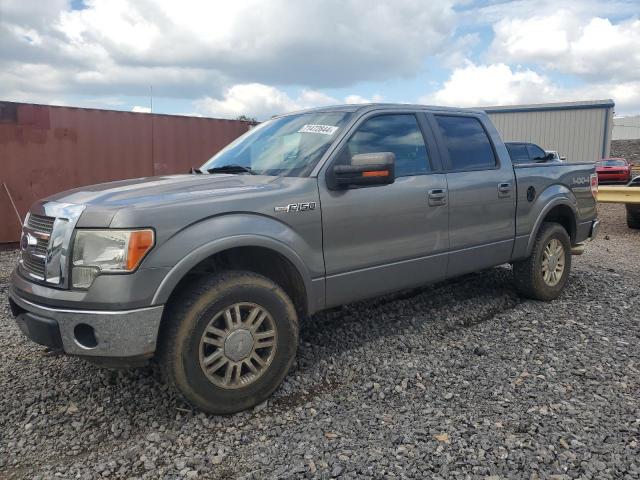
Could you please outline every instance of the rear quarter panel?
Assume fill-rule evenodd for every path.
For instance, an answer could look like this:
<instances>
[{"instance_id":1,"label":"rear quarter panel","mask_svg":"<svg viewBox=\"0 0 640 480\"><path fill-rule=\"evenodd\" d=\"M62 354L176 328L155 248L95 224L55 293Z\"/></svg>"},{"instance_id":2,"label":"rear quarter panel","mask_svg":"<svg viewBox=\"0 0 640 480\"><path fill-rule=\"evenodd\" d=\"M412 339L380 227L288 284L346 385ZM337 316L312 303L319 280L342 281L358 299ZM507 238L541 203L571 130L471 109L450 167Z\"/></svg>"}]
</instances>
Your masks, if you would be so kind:
<instances>
[{"instance_id":1,"label":"rear quarter panel","mask_svg":"<svg viewBox=\"0 0 640 480\"><path fill-rule=\"evenodd\" d=\"M568 206L572 211L575 217L575 227L577 232L581 224L586 224L597 217L596 201L591 192L590 181L590 175L596 171L593 164L588 163L580 164L554 163L552 164L525 164L514 166L517 185L516 238L513 255L514 260L524 258L529 255L536 234L545 217L554 206L563 205ZM531 188L535 192L532 199L528 192Z\"/></svg>"}]
</instances>

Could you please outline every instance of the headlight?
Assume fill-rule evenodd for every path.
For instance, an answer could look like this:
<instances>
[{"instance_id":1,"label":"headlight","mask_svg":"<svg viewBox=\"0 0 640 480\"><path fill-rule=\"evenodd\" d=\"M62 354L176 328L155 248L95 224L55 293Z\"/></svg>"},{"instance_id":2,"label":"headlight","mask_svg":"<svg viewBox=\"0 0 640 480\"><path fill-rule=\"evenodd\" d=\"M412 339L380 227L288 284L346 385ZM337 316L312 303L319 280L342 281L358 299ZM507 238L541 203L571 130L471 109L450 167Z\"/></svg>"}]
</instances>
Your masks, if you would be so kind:
<instances>
[{"instance_id":1,"label":"headlight","mask_svg":"<svg viewBox=\"0 0 640 480\"><path fill-rule=\"evenodd\" d=\"M142 230L77 230L73 247L72 283L74 287L87 288L91 285L96 276L102 272L108 273L129 272L135 270L145 256L154 245L154 232L148 229Z\"/></svg>"}]
</instances>

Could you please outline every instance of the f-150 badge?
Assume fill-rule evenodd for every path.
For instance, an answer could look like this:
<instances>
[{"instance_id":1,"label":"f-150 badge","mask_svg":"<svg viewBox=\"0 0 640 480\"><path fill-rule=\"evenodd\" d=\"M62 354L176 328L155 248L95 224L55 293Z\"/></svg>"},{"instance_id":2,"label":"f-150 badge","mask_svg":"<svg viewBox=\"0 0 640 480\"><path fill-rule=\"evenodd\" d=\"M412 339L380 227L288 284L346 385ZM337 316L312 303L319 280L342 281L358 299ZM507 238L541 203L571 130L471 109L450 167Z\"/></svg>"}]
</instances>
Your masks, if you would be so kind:
<instances>
[{"instance_id":1,"label":"f-150 badge","mask_svg":"<svg viewBox=\"0 0 640 480\"><path fill-rule=\"evenodd\" d=\"M316 206L316 202L305 202L301 203L297 203L289 204L285 206L278 206L274 207L275 212L281 213L282 212L286 213L295 212L301 212L311 210L315 210Z\"/></svg>"}]
</instances>

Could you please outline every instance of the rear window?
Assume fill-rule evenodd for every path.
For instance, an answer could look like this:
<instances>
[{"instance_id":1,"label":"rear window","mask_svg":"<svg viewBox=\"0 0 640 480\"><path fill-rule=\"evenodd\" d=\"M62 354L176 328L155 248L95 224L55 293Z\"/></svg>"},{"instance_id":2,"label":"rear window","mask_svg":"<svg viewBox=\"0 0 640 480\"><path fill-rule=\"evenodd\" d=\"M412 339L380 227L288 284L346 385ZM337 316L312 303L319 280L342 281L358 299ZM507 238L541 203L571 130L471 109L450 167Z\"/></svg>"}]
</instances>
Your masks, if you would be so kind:
<instances>
[{"instance_id":1,"label":"rear window","mask_svg":"<svg viewBox=\"0 0 640 480\"><path fill-rule=\"evenodd\" d=\"M497 163L491 143L484 129L478 119L472 117L435 115L435 118L449 154L452 170L493 169Z\"/></svg>"}]
</instances>

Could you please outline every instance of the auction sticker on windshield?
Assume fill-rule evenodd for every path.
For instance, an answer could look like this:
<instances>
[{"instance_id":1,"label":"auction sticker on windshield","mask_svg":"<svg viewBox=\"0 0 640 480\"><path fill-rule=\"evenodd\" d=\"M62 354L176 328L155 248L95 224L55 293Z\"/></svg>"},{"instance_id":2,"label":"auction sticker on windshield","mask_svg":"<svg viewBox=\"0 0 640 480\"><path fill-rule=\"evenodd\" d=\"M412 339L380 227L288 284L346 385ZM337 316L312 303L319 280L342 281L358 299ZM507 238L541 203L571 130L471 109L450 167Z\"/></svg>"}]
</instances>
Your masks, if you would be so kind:
<instances>
[{"instance_id":1,"label":"auction sticker on windshield","mask_svg":"<svg viewBox=\"0 0 640 480\"><path fill-rule=\"evenodd\" d=\"M335 126L323 125L305 124L297 133L313 133L329 135L333 135L339 128Z\"/></svg>"}]
</instances>

